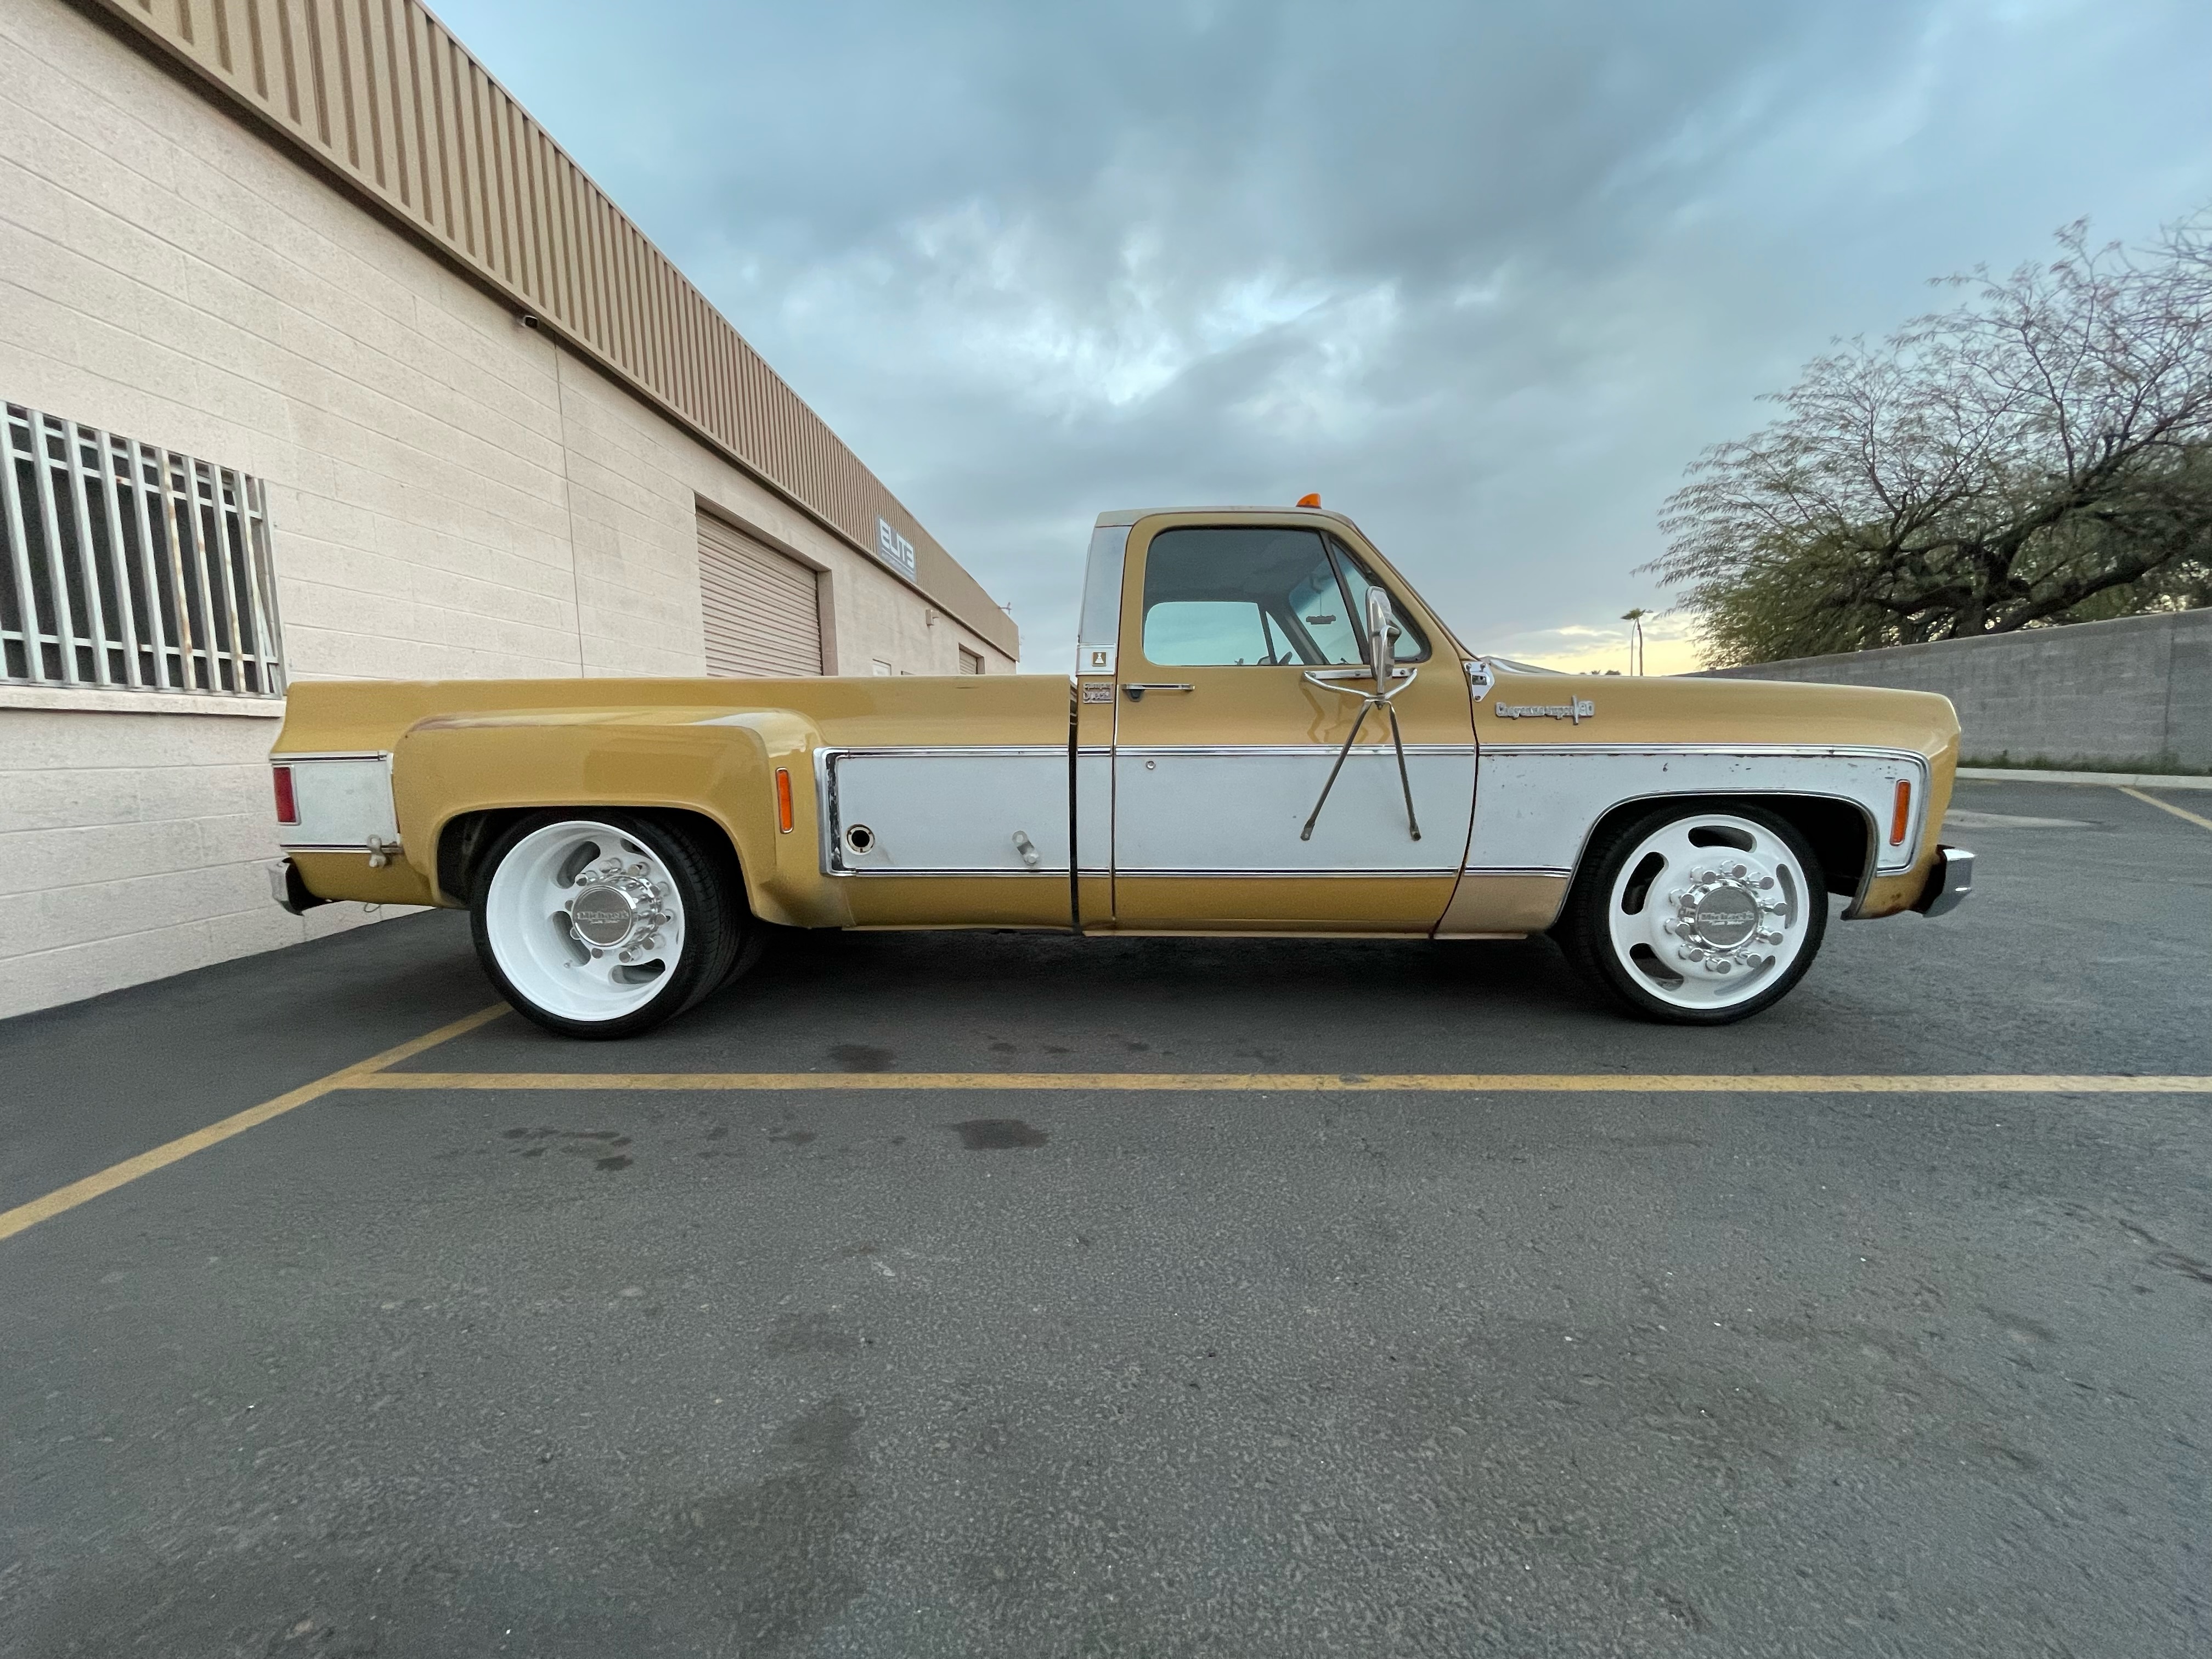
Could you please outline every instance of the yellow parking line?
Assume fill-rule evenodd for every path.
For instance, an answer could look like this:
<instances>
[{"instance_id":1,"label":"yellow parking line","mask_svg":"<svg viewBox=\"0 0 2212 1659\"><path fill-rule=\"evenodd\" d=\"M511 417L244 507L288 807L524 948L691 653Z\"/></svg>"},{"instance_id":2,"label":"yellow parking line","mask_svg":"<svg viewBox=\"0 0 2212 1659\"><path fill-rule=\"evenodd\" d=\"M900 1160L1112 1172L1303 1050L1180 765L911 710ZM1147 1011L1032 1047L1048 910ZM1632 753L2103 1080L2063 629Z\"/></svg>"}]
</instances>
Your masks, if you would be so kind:
<instances>
[{"instance_id":1,"label":"yellow parking line","mask_svg":"<svg viewBox=\"0 0 2212 1659\"><path fill-rule=\"evenodd\" d=\"M1723 1074L1002 1073L493 1073L398 1072L388 1068L477 1028L507 1011L503 1003L483 1010L0 1213L1 1240L326 1095L351 1091L702 1091L1255 1092L1928 1094L2212 1094L2212 1076L2161 1074Z\"/></svg>"},{"instance_id":2,"label":"yellow parking line","mask_svg":"<svg viewBox=\"0 0 2212 1659\"><path fill-rule=\"evenodd\" d=\"M508 1011L503 1003L479 1012L124 1161L0 1214L0 1239L5 1238L331 1092L362 1086L382 1069L476 1029Z\"/></svg>"},{"instance_id":3,"label":"yellow parking line","mask_svg":"<svg viewBox=\"0 0 2212 1659\"><path fill-rule=\"evenodd\" d=\"M2209 819L2131 787L2116 786L2121 793L2153 805L2209 830L2212 830L2212 819Z\"/></svg>"},{"instance_id":4,"label":"yellow parking line","mask_svg":"<svg viewBox=\"0 0 2212 1659\"><path fill-rule=\"evenodd\" d=\"M1525 1092L1977 1094L2067 1093L2130 1094L2212 1094L2212 1076L2098 1074L1858 1074L1832 1075L1652 1074L1212 1074L1133 1073L615 1073L384 1072L362 1074L337 1087L381 1090L748 1091L1120 1091L1522 1093Z\"/></svg>"}]
</instances>

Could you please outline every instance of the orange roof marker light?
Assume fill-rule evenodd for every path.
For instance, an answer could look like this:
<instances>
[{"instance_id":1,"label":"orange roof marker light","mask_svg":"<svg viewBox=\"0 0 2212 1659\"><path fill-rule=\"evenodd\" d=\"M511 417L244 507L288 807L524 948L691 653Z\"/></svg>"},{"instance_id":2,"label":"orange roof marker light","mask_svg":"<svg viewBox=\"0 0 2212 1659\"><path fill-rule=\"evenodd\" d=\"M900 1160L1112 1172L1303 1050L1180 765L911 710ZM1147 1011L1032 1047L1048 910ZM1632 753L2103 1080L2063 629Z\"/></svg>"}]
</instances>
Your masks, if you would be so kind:
<instances>
[{"instance_id":1,"label":"orange roof marker light","mask_svg":"<svg viewBox=\"0 0 2212 1659\"><path fill-rule=\"evenodd\" d=\"M1322 504L1320 495L1316 492L1308 494L1301 497L1297 503L1297 507L1316 508L1320 507Z\"/></svg>"}]
</instances>

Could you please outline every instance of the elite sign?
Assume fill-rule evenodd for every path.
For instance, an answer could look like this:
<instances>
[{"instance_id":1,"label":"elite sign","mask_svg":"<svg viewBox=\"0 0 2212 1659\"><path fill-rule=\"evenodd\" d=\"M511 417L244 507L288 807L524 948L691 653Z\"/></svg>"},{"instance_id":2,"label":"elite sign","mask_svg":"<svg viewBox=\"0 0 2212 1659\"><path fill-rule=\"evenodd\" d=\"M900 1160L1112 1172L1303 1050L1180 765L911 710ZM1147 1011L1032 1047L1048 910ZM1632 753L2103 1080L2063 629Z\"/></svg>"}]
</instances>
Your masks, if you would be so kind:
<instances>
[{"instance_id":1,"label":"elite sign","mask_svg":"<svg viewBox=\"0 0 2212 1659\"><path fill-rule=\"evenodd\" d=\"M883 561L911 578L916 574L916 558L915 546L879 516L878 523L878 552Z\"/></svg>"}]
</instances>

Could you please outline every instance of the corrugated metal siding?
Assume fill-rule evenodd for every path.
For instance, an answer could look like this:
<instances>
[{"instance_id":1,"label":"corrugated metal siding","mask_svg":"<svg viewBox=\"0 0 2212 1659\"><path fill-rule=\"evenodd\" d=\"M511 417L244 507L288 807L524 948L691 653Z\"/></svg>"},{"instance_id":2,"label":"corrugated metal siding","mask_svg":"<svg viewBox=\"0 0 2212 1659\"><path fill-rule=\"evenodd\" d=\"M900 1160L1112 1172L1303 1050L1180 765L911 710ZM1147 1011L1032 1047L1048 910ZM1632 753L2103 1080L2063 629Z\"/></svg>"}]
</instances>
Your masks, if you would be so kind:
<instances>
[{"instance_id":1,"label":"corrugated metal siding","mask_svg":"<svg viewBox=\"0 0 2212 1659\"><path fill-rule=\"evenodd\" d=\"M816 572L703 514L697 520L707 672L713 676L772 677L821 674L823 665Z\"/></svg>"},{"instance_id":2,"label":"corrugated metal siding","mask_svg":"<svg viewBox=\"0 0 2212 1659\"><path fill-rule=\"evenodd\" d=\"M446 252L872 557L879 515L916 545L919 585L961 620L1012 655L1018 638L1011 620L520 106L417 0L79 0L130 25L308 149Z\"/></svg>"}]
</instances>

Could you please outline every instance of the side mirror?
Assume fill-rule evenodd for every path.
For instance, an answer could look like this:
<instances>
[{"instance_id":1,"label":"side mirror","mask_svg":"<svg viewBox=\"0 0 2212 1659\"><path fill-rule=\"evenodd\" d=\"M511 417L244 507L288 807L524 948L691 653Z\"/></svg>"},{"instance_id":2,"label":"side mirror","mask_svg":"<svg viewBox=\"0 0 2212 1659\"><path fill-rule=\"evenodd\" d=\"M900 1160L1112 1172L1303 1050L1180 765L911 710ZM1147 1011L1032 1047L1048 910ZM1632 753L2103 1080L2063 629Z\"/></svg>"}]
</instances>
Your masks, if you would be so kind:
<instances>
[{"instance_id":1,"label":"side mirror","mask_svg":"<svg viewBox=\"0 0 2212 1659\"><path fill-rule=\"evenodd\" d=\"M1391 668L1393 641L1401 632L1388 592L1379 586L1370 586L1366 594L1366 628L1369 665L1378 692L1386 689Z\"/></svg>"}]
</instances>

